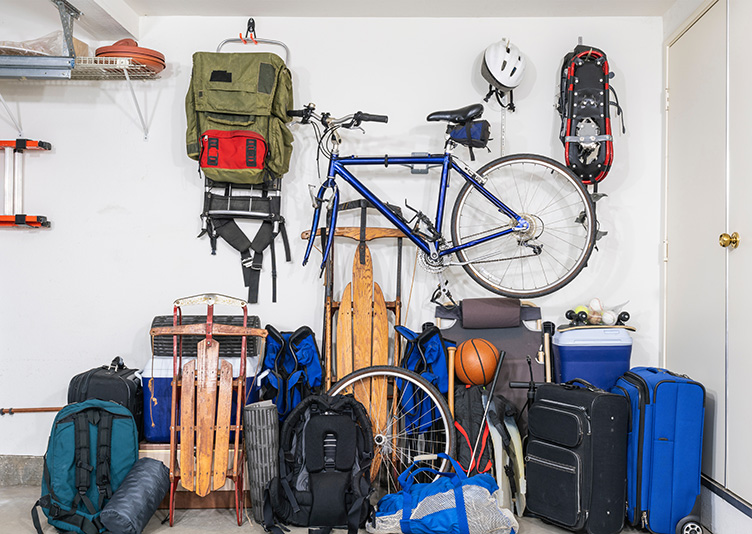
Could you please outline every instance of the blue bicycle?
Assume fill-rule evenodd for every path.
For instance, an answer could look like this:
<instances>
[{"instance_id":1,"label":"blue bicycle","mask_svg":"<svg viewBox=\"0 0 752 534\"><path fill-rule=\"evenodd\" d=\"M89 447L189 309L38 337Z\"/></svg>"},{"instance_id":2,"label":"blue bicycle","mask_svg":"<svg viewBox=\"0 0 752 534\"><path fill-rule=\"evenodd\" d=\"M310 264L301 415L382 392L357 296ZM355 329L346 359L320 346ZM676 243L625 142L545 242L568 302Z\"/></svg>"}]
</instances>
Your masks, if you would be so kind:
<instances>
[{"instance_id":1,"label":"blue bicycle","mask_svg":"<svg viewBox=\"0 0 752 534\"><path fill-rule=\"evenodd\" d=\"M342 178L418 247L420 263L428 272L439 273L450 266L461 265L474 281L494 293L512 298L534 298L554 292L573 280L586 265L595 243L596 221L590 196L578 178L561 164L547 157L531 154L512 155L499 158L474 171L452 152L460 145L480 147L469 135L464 139L451 134L465 128L469 133L483 113L483 105L476 104L453 110L434 112L427 116L427 121L443 121L448 123L444 152L440 154L401 156L340 156L341 129L359 129L364 122L387 122L389 117L358 112L337 119L326 113L317 113L312 103L303 109L288 111L289 116L300 118L300 123L313 125L317 136L319 152L329 159L328 174L315 197L312 229L303 264L308 262L324 204L328 206L327 229L336 228L339 199L338 177ZM352 166L441 166L441 172L435 218L416 210L408 221L400 208L386 203L371 192L351 171ZM455 201L451 216L451 241L443 234L450 169L466 180ZM328 231L321 265L323 269L331 249L334 232Z\"/></svg>"}]
</instances>

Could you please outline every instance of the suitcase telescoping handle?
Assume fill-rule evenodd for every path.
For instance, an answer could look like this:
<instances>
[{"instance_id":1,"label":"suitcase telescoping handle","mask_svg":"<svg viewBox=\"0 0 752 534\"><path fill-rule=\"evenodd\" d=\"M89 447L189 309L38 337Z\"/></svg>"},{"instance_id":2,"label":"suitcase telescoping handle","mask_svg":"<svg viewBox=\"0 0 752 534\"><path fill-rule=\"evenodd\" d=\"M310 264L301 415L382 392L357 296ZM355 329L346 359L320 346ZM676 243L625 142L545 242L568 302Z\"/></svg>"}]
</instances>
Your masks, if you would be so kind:
<instances>
[{"instance_id":1,"label":"suitcase telescoping handle","mask_svg":"<svg viewBox=\"0 0 752 534\"><path fill-rule=\"evenodd\" d=\"M575 389L581 387L577 384L580 384L590 391L594 391L596 392L600 391L604 391L591 383L583 379L576 378L566 382L562 384L565 388L570 389Z\"/></svg>"}]
</instances>

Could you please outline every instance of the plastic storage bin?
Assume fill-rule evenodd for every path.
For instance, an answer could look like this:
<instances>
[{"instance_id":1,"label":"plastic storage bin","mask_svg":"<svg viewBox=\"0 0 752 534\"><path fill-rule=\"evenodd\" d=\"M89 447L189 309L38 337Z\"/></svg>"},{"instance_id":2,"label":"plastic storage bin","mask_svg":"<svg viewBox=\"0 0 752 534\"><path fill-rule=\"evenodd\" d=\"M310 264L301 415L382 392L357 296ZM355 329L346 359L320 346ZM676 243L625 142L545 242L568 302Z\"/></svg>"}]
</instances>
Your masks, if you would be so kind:
<instances>
[{"instance_id":1,"label":"plastic storage bin","mask_svg":"<svg viewBox=\"0 0 752 534\"><path fill-rule=\"evenodd\" d=\"M604 390L610 390L616 382L630 367L632 339L628 329L617 327L579 327L555 332L553 339L554 366L555 380L561 383L577 378L583 379Z\"/></svg>"},{"instance_id":2,"label":"plastic storage bin","mask_svg":"<svg viewBox=\"0 0 752 534\"><path fill-rule=\"evenodd\" d=\"M144 400L144 436L147 441L153 443L170 443L170 423L173 369L173 358L155 357L148 360L142 371L142 380ZM257 389L252 388L252 382L258 360L258 357L250 358L246 362L246 400L243 405L256 401L258 397ZM232 363L233 371L233 377L237 377L240 371L240 357L224 358ZM234 394L231 415L231 424L235 424L236 399ZM196 357L183 357L182 361L183 365Z\"/></svg>"}]
</instances>

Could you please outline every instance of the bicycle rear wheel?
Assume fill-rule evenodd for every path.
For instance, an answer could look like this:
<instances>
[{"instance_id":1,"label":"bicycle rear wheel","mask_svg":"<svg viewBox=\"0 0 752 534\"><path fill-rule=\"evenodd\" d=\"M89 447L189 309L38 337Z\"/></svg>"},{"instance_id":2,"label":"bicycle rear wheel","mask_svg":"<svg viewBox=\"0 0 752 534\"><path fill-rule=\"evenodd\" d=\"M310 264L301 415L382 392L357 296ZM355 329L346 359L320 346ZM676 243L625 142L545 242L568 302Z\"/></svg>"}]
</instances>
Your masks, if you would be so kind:
<instances>
[{"instance_id":1,"label":"bicycle rear wheel","mask_svg":"<svg viewBox=\"0 0 752 534\"><path fill-rule=\"evenodd\" d=\"M534 298L554 292L573 280L586 265L595 243L596 224L593 206L588 193L577 177L562 165L547 157L531 154L521 154L499 158L482 167L478 172L485 180L484 187L529 223L529 229L524 232L517 232L458 251L456 255L466 271L478 284L495 293L512 298ZM453 209L451 231L455 247L514 226L516 222L501 212L469 182L461 189Z\"/></svg>"},{"instance_id":2,"label":"bicycle rear wheel","mask_svg":"<svg viewBox=\"0 0 752 534\"><path fill-rule=\"evenodd\" d=\"M395 366L375 366L362 369L349 374L333 385L328 394L352 394L365 406L372 423L374 446L374 457L371 468L371 479L379 497L399 490L398 477L419 455L431 455L441 452L454 456L454 431L453 420L447 404L441 393L430 383L416 373ZM439 458L422 460L421 465L441 471L447 471L447 460ZM429 482L437 476L429 472L421 472L416 475L416 482Z\"/></svg>"}]
</instances>

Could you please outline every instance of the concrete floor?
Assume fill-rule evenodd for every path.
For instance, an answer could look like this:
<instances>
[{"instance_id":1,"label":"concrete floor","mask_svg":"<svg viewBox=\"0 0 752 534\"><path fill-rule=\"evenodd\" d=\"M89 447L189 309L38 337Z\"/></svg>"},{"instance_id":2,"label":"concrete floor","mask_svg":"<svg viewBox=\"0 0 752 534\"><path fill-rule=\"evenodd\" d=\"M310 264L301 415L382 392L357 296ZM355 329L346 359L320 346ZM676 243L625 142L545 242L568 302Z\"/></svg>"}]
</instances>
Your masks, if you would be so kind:
<instances>
[{"instance_id":1,"label":"concrete floor","mask_svg":"<svg viewBox=\"0 0 752 534\"><path fill-rule=\"evenodd\" d=\"M264 534L263 528L251 519L238 528L233 510L176 510L175 524L172 528L166 523L160 523L168 514L163 510L158 510L145 529L143 534L168 533L174 534L239 533ZM9 486L0 488L0 534L33 534L35 530L29 512L40 495L40 488L35 486ZM518 518L521 534L552 534L569 532L553 526L547 525L536 519L528 518ZM41 518L45 534L52 534L58 531L46 522L46 518L42 514ZM292 534L303 534L309 531L304 528L289 528ZM640 532L627 527L622 532L626 534Z\"/></svg>"}]
</instances>

